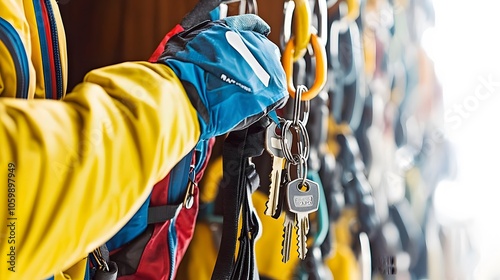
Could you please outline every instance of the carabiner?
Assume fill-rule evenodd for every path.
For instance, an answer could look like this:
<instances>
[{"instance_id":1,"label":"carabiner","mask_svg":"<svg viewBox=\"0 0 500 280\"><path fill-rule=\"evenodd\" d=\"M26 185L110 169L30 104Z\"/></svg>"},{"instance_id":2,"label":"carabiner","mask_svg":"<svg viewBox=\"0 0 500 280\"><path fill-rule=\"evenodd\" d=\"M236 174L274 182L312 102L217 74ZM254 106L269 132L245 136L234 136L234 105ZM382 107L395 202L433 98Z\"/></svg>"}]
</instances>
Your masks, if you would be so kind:
<instances>
[{"instance_id":1,"label":"carabiner","mask_svg":"<svg viewBox=\"0 0 500 280\"><path fill-rule=\"evenodd\" d=\"M345 21L347 23L355 21L360 15L360 7L361 5L360 0L339 0L335 1L327 1L328 12L328 16L331 17L338 13L340 7L341 12L342 10L343 12L346 8L346 12L341 13L341 17L339 20ZM345 6L343 5L348 6L345 8L339 6Z\"/></svg>"},{"instance_id":2,"label":"carabiner","mask_svg":"<svg viewBox=\"0 0 500 280\"><path fill-rule=\"evenodd\" d=\"M323 88L326 83L327 72L326 57L326 52L324 48L324 45L316 34L311 34L310 41L313 50L313 54L316 59L316 72L315 70L316 77L314 83L309 90L303 93L301 100L303 101L310 100L316 96ZM287 81L288 91L292 98L295 98L295 94L296 90L293 81L293 58L296 50L295 45L293 38L288 41L282 56L282 64L286 75Z\"/></svg>"},{"instance_id":3,"label":"carabiner","mask_svg":"<svg viewBox=\"0 0 500 280\"><path fill-rule=\"evenodd\" d=\"M197 183L194 181L196 180L195 165L191 164L190 169L187 187L186 189L186 193L184 198L183 205L186 209L191 209L194 203L194 196L195 188L197 187Z\"/></svg>"},{"instance_id":4,"label":"carabiner","mask_svg":"<svg viewBox=\"0 0 500 280\"><path fill-rule=\"evenodd\" d=\"M296 61L304 56L308 45L311 40L311 32L310 28L311 24L311 14L309 0L294 0L295 4L296 12L294 15L295 37L295 48L293 56L293 60Z\"/></svg>"},{"instance_id":5,"label":"carabiner","mask_svg":"<svg viewBox=\"0 0 500 280\"><path fill-rule=\"evenodd\" d=\"M349 69L341 69L344 71L345 75L346 84L351 84L357 79L361 68L362 68L363 46L361 42L361 38L358 26L356 22L347 23L346 30L341 30L344 28L338 20L331 23L329 35L330 43L329 51L330 57L330 67L335 68L342 64L340 61L340 56L346 54L341 54L340 46L342 46L344 50L351 49L346 53L351 55ZM350 42L341 42L340 35L349 33Z\"/></svg>"},{"instance_id":6,"label":"carabiner","mask_svg":"<svg viewBox=\"0 0 500 280\"><path fill-rule=\"evenodd\" d=\"M316 23L317 27L317 31L316 33L322 41L324 43L326 43L328 34L328 11L327 4L326 0L316 0L315 3L313 11L313 15L315 18Z\"/></svg>"},{"instance_id":7,"label":"carabiner","mask_svg":"<svg viewBox=\"0 0 500 280\"><path fill-rule=\"evenodd\" d=\"M240 15L245 14L258 14L257 1L255 0L241 0L240 2L239 9L239 13Z\"/></svg>"},{"instance_id":8,"label":"carabiner","mask_svg":"<svg viewBox=\"0 0 500 280\"><path fill-rule=\"evenodd\" d=\"M359 17L360 13L360 5L359 0L347 0L344 2L346 2L348 9L348 11L346 15L345 16L348 21L349 22L353 22Z\"/></svg>"},{"instance_id":9,"label":"carabiner","mask_svg":"<svg viewBox=\"0 0 500 280\"><path fill-rule=\"evenodd\" d=\"M284 3L283 12L283 23L282 30L280 36L280 45L282 52L286 46L287 42L291 39L292 35L292 25L295 7L295 2L293 1L287 1Z\"/></svg>"}]
</instances>

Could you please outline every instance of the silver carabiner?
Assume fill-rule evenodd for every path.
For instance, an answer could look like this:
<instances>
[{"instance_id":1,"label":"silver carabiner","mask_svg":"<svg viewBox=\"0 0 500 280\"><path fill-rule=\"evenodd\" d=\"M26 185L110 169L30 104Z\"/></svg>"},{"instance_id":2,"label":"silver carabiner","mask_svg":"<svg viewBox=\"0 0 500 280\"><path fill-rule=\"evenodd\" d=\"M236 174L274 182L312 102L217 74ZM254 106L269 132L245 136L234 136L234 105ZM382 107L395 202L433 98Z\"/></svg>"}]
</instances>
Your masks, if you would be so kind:
<instances>
[{"instance_id":1,"label":"silver carabiner","mask_svg":"<svg viewBox=\"0 0 500 280\"><path fill-rule=\"evenodd\" d=\"M302 93L306 92L308 88L303 85L299 85L296 91L296 95L294 99L293 118L293 125L296 126L298 125L298 122L302 122L302 124L306 125L308 121L310 109L310 100L305 101L301 101L302 95ZM300 119L300 113L302 108L301 107L302 103L303 103L304 107L302 119Z\"/></svg>"},{"instance_id":2,"label":"silver carabiner","mask_svg":"<svg viewBox=\"0 0 500 280\"><path fill-rule=\"evenodd\" d=\"M257 0L240 0L239 10L239 14L258 14Z\"/></svg>"},{"instance_id":3,"label":"silver carabiner","mask_svg":"<svg viewBox=\"0 0 500 280\"><path fill-rule=\"evenodd\" d=\"M183 205L186 209L191 209L194 203L194 192L195 188L197 185L195 181L196 179L195 167L196 166L192 165L190 167L190 171L188 180L188 184L186 189L186 193L184 198Z\"/></svg>"},{"instance_id":4,"label":"silver carabiner","mask_svg":"<svg viewBox=\"0 0 500 280\"><path fill-rule=\"evenodd\" d=\"M293 16L295 8L295 2L293 1L285 1L283 9L283 20L282 31L280 35L280 44L282 52L283 52L287 43L290 39L292 35L292 24Z\"/></svg>"}]
</instances>

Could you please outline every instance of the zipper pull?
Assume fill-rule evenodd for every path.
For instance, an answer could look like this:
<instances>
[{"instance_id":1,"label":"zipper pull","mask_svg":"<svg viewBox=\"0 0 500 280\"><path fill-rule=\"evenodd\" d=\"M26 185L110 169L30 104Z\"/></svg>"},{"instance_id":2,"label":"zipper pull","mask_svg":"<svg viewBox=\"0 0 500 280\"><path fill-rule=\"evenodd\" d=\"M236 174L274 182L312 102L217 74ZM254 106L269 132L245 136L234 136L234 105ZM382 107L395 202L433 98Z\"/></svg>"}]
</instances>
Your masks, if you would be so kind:
<instances>
[{"instance_id":1,"label":"zipper pull","mask_svg":"<svg viewBox=\"0 0 500 280\"><path fill-rule=\"evenodd\" d=\"M189 173L188 183L187 185L186 194L184 199L183 206L187 209L191 209L194 203L194 191L196 186L197 188L197 184L195 181L195 169L194 165L191 165L191 169Z\"/></svg>"}]
</instances>

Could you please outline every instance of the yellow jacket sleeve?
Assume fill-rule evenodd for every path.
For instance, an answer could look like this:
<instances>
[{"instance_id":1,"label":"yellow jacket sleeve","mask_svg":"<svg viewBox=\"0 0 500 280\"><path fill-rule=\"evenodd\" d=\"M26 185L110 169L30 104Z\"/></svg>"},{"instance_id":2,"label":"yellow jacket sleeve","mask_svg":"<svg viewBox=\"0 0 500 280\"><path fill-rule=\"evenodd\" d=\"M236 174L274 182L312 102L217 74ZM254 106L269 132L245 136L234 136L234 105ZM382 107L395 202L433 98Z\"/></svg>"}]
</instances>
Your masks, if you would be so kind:
<instances>
[{"instance_id":1,"label":"yellow jacket sleeve","mask_svg":"<svg viewBox=\"0 0 500 280\"><path fill-rule=\"evenodd\" d=\"M127 222L149 195L153 185L165 176L174 165L195 146L200 134L197 115L179 81L171 69L163 65L143 62L130 62L91 71L79 85L61 101L43 100L23 100L8 98L0 98L0 279L40 279L67 268L112 237Z\"/></svg>"}]
</instances>

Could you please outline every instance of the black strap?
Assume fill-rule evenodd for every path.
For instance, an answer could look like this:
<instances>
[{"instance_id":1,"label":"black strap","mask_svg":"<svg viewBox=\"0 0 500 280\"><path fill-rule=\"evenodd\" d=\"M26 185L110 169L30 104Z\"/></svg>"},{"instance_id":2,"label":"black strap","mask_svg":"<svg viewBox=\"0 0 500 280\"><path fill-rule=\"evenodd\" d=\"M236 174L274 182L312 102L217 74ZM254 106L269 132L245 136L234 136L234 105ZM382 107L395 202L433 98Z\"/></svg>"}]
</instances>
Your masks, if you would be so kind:
<instances>
[{"instance_id":1,"label":"black strap","mask_svg":"<svg viewBox=\"0 0 500 280\"><path fill-rule=\"evenodd\" d=\"M110 262L108 263L109 267L109 271L97 270L94 276L93 280L115 280L117 279L118 269L117 264L114 262Z\"/></svg>"},{"instance_id":2,"label":"black strap","mask_svg":"<svg viewBox=\"0 0 500 280\"><path fill-rule=\"evenodd\" d=\"M180 24L184 29L190 28L203 21L210 20L210 12L223 2L220 0L200 0L196 5L182 20Z\"/></svg>"},{"instance_id":3,"label":"black strap","mask_svg":"<svg viewBox=\"0 0 500 280\"><path fill-rule=\"evenodd\" d=\"M264 150L265 128L269 121L266 117L248 128L240 131L231 132L224 142L223 153L223 177L220 188L223 199L223 229L220 249L211 279L221 280L228 279L253 279L257 277L254 253L254 237L258 232L258 218L252 208L249 195L253 189L255 181L255 166L249 163L249 158L261 155ZM234 258L240 210L242 214L242 230L239 239L240 245L236 262Z\"/></svg>"},{"instance_id":4,"label":"black strap","mask_svg":"<svg viewBox=\"0 0 500 280\"><path fill-rule=\"evenodd\" d=\"M138 268L143 254L145 250L146 246L150 240L153 234L155 226L150 224L140 235L136 237L128 243L122 246L119 251L116 252L110 256L110 260L116 263L118 268L118 277L129 275L134 275Z\"/></svg>"},{"instance_id":5,"label":"black strap","mask_svg":"<svg viewBox=\"0 0 500 280\"><path fill-rule=\"evenodd\" d=\"M260 230L260 222L251 202L251 193L257 189L260 183L259 177L256 171L254 164L247 164L245 171L246 187L243 194L242 217L242 227L239 239L239 252L235 265L232 279L258 279L258 273L256 265L256 261L254 252L255 250L255 238L258 234Z\"/></svg>"},{"instance_id":6,"label":"black strap","mask_svg":"<svg viewBox=\"0 0 500 280\"><path fill-rule=\"evenodd\" d=\"M109 255L109 251L105 243L103 245L93 251L92 254L94 258L95 264L94 262L94 267L92 271L90 276L92 280L116 280L117 278L118 268L116 263L110 260Z\"/></svg>"},{"instance_id":7,"label":"black strap","mask_svg":"<svg viewBox=\"0 0 500 280\"><path fill-rule=\"evenodd\" d=\"M176 214L180 207L182 207L182 204L178 204L176 205L169 205L153 206L155 207L150 206L148 209L148 224L163 223L175 217Z\"/></svg>"}]
</instances>

